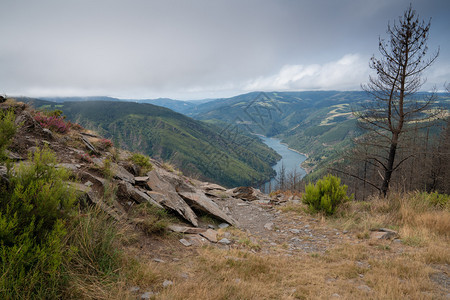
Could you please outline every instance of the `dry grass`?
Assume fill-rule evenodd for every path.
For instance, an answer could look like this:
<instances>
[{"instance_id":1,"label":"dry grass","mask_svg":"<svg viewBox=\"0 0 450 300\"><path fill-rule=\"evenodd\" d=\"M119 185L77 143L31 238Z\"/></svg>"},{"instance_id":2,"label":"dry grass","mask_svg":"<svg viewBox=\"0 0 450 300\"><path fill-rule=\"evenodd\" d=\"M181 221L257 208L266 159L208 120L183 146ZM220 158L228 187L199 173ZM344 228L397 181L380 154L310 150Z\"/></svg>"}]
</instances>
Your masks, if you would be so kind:
<instances>
[{"instance_id":1,"label":"dry grass","mask_svg":"<svg viewBox=\"0 0 450 300\"><path fill-rule=\"evenodd\" d=\"M367 246L353 245L345 245L334 252L326 254L302 255L292 257L254 254L248 252L235 250L220 250L213 248L202 249L198 257L194 259L189 270L190 278L177 282L171 287L163 290L156 299L329 299L338 295L343 299L396 299L407 298L416 299L439 298L435 285L429 278L434 271L420 260L411 262L411 258L405 257L373 259L370 254L374 251Z\"/></svg>"},{"instance_id":2,"label":"dry grass","mask_svg":"<svg viewBox=\"0 0 450 300\"><path fill-rule=\"evenodd\" d=\"M120 276L114 286L102 284L96 286L98 290L92 289L88 294L97 298L122 299L138 298L146 291L156 292L155 299L365 299L444 299L448 293L448 266L450 259L448 248L449 240L448 222L450 218L448 206L440 207L427 203L427 196L419 193L406 195L395 194L387 201L376 198L367 203L355 202L348 204L340 213L339 217L323 219L331 226L349 229L354 238L343 244L339 244L323 253L290 253L286 250L272 254L268 254L262 250L254 253L255 249L249 246L252 236L235 228L220 230L219 237L229 232L237 249L221 249L211 246L200 248L179 260L174 261L168 260L164 263L155 263L147 256L138 252L124 256ZM356 236L375 227L390 227L399 231L403 243L366 239L358 239ZM293 214L305 214L302 209L293 208L284 216L288 218ZM173 285L165 288L161 285L165 279L173 281ZM134 294L129 291L131 286L140 286L140 292Z\"/></svg>"},{"instance_id":3,"label":"dry grass","mask_svg":"<svg viewBox=\"0 0 450 300\"><path fill-rule=\"evenodd\" d=\"M330 223L335 226L345 229L350 229L360 233L376 228L387 227L398 231L402 239L407 243L418 246L428 246L438 243L450 241L450 207L448 203L448 195L446 204L433 203L433 194L415 192L406 195L398 193L392 195L387 199L376 197L367 202L354 202L348 203L346 207L341 210L340 214L337 218L331 219Z\"/></svg>"},{"instance_id":4,"label":"dry grass","mask_svg":"<svg viewBox=\"0 0 450 300\"><path fill-rule=\"evenodd\" d=\"M348 204L339 218L327 219L332 225L352 230L356 233L363 233L377 227L390 227L399 231L403 243L396 243L389 241L355 240L354 242L338 246L324 253L300 254L292 256L255 254L245 250L221 250L213 248L202 249L197 257L190 262L188 272L191 276L162 291L157 299L329 299L335 297L342 299L440 299L449 293L445 282L437 282L431 278L437 274L446 274L435 269L436 265L448 266L450 258L448 249L450 212L447 207L437 207L429 203L427 194L413 193L408 195L395 194L387 201L376 197L367 203L355 202ZM302 205L290 205L287 210L303 213ZM243 237L237 233L233 229L232 235Z\"/></svg>"}]
</instances>

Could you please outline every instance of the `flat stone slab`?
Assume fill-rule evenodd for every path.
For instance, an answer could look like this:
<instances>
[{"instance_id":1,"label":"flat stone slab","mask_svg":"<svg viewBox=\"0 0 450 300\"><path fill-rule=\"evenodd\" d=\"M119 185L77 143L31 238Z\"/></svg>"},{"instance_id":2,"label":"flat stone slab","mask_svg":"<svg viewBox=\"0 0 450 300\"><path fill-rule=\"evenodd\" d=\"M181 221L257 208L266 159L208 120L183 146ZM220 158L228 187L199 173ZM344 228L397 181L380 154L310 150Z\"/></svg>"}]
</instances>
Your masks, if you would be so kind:
<instances>
[{"instance_id":1,"label":"flat stone slab","mask_svg":"<svg viewBox=\"0 0 450 300\"><path fill-rule=\"evenodd\" d=\"M204 237L210 241L210 242L217 243L217 238L218 232L212 229L209 229L204 232L200 233L200 235Z\"/></svg>"},{"instance_id":2,"label":"flat stone slab","mask_svg":"<svg viewBox=\"0 0 450 300\"><path fill-rule=\"evenodd\" d=\"M181 239L179 240L181 244L182 243L184 246L188 247L192 245L190 242L185 239Z\"/></svg>"},{"instance_id":3,"label":"flat stone slab","mask_svg":"<svg viewBox=\"0 0 450 300\"><path fill-rule=\"evenodd\" d=\"M220 244L227 245L231 244L231 241L230 240L226 238L223 238L217 242Z\"/></svg>"},{"instance_id":4,"label":"flat stone slab","mask_svg":"<svg viewBox=\"0 0 450 300\"><path fill-rule=\"evenodd\" d=\"M206 231L206 229L202 228L194 227L190 227L172 224L168 226L168 229L174 232L180 233L193 234L197 234L202 233Z\"/></svg>"},{"instance_id":5,"label":"flat stone slab","mask_svg":"<svg viewBox=\"0 0 450 300\"><path fill-rule=\"evenodd\" d=\"M77 171L80 167L81 169L81 165L79 164L64 163L61 163L57 164L57 167L59 167L71 170L72 171Z\"/></svg>"},{"instance_id":6,"label":"flat stone slab","mask_svg":"<svg viewBox=\"0 0 450 300\"><path fill-rule=\"evenodd\" d=\"M229 224L225 223L222 223L217 226L221 229L223 229L229 227Z\"/></svg>"},{"instance_id":7,"label":"flat stone slab","mask_svg":"<svg viewBox=\"0 0 450 300\"><path fill-rule=\"evenodd\" d=\"M206 238L198 234L190 234L186 236L186 238L192 245L197 246L201 246L206 245L210 243Z\"/></svg>"},{"instance_id":8,"label":"flat stone slab","mask_svg":"<svg viewBox=\"0 0 450 300\"><path fill-rule=\"evenodd\" d=\"M135 182L138 183L144 183L148 181L149 179L149 177L148 176L144 176L142 177L134 177Z\"/></svg>"},{"instance_id":9,"label":"flat stone slab","mask_svg":"<svg viewBox=\"0 0 450 300\"><path fill-rule=\"evenodd\" d=\"M201 191L197 190L196 192L180 192L179 195L191 206L196 209L200 210L209 214L221 220L233 225L236 225L237 223L233 218L229 216L214 202L209 198Z\"/></svg>"}]
</instances>

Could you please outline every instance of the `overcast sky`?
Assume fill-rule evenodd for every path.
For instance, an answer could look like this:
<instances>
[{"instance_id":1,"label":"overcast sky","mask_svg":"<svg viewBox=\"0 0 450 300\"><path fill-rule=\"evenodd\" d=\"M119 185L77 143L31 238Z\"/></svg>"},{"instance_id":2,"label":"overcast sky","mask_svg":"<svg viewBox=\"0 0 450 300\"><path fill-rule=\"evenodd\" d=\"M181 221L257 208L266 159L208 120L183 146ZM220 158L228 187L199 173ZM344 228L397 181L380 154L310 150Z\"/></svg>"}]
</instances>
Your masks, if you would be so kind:
<instances>
[{"instance_id":1,"label":"overcast sky","mask_svg":"<svg viewBox=\"0 0 450 300\"><path fill-rule=\"evenodd\" d=\"M435 85L440 90L450 79L450 0L212 0L100 0L38 0L0 0L0 94L32 96L75 96L104 95L123 98L148 98L169 97L177 99L192 99L226 97L257 90L275 91L296 90L359 90L361 83L367 82L369 71L368 62L372 55L378 56L378 36L386 37L387 24L396 20L411 2L423 20L432 17L429 45L431 54L440 46L440 55L436 63L426 72L427 82L425 91Z\"/></svg>"}]
</instances>

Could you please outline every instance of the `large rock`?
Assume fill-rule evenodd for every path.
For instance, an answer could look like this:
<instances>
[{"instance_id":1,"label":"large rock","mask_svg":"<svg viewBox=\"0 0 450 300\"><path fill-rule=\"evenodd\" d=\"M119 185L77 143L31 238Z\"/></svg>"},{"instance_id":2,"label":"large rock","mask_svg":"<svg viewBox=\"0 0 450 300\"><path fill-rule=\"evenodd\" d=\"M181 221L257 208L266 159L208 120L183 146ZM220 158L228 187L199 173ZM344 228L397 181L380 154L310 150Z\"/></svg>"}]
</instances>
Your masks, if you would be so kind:
<instances>
[{"instance_id":1,"label":"large rock","mask_svg":"<svg viewBox=\"0 0 450 300\"><path fill-rule=\"evenodd\" d=\"M27 128L33 129L36 128L42 130L42 128L39 123L38 123L28 111L24 111L16 118L15 123L17 125L21 124L22 127Z\"/></svg>"},{"instance_id":2,"label":"large rock","mask_svg":"<svg viewBox=\"0 0 450 300\"><path fill-rule=\"evenodd\" d=\"M112 163L111 166L111 170L113 173L114 178L122 180L130 183L134 185L135 183L135 177L123 167L115 163Z\"/></svg>"},{"instance_id":3,"label":"large rock","mask_svg":"<svg viewBox=\"0 0 450 300\"><path fill-rule=\"evenodd\" d=\"M168 183L174 187L175 191L180 192L191 192L195 191L195 187L190 183L188 179L178 175L172 172L170 172L162 168L154 168L156 169L150 172L156 171L159 175L162 180Z\"/></svg>"},{"instance_id":4,"label":"large rock","mask_svg":"<svg viewBox=\"0 0 450 300\"><path fill-rule=\"evenodd\" d=\"M89 181L95 184L97 184L101 186L105 186L106 182L106 179L94 175L88 172L86 172L82 171L78 174L81 179L82 183L83 182Z\"/></svg>"},{"instance_id":5,"label":"large rock","mask_svg":"<svg viewBox=\"0 0 450 300\"><path fill-rule=\"evenodd\" d=\"M198 190L194 192L179 192L179 195L192 207L198 210L202 211L230 224L237 225L237 222L223 211L222 211L218 205L209 198L202 192Z\"/></svg>"},{"instance_id":6,"label":"large rock","mask_svg":"<svg viewBox=\"0 0 450 300\"><path fill-rule=\"evenodd\" d=\"M164 208L156 201L144 192L134 187L129 183L124 181L121 181L120 183L119 181L117 195L120 198L127 200L131 199L138 203L145 203L147 202L162 209Z\"/></svg>"},{"instance_id":7,"label":"large rock","mask_svg":"<svg viewBox=\"0 0 450 300\"><path fill-rule=\"evenodd\" d=\"M254 189L251 187L238 187L233 190L233 197L241 199L248 201L251 201L258 200L255 189Z\"/></svg>"},{"instance_id":8,"label":"large rock","mask_svg":"<svg viewBox=\"0 0 450 300\"><path fill-rule=\"evenodd\" d=\"M204 232L200 233L200 235L204 237L210 241L210 242L217 243L217 240L218 232L212 229L209 229Z\"/></svg>"},{"instance_id":9,"label":"large rock","mask_svg":"<svg viewBox=\"0 0 450 300\"><path fill-rule=\"evenodd\" d=\"M166 196L163 198L159 196L159 200L152 198L160 204L165 207L175 211L181 216L195 226L198 226L198 222L197 217L193 211L189 206L178 194L174 186L170 183L166 181L161 178L156 170L153 170L147 173L149 179L147 183L148 187L153 191Z\"/></svg>"},{"instance_id":10,"label":"large rock","mask_svg":"<svg viewBox=\"0 0 450 300\"><path fill-rule=\"evenodd\" d=\"M395 231L385 228L378 228L380 229L375 229L371 232L370 236L372 239L387 240L392 240L398 238L399 238L399 234Z\"/></svg>"},{"instance_id":11,"label":"large rock","mask_svg":"<svg viewBox=\"0 0 450 300\"><path fill-rule=\"evenodd\" d=\"M226 191L226 188L217 184L206 182L205 182L201 184L202 189L206 190L207 191L215 190Z\"/></svg>"}]
</instances>

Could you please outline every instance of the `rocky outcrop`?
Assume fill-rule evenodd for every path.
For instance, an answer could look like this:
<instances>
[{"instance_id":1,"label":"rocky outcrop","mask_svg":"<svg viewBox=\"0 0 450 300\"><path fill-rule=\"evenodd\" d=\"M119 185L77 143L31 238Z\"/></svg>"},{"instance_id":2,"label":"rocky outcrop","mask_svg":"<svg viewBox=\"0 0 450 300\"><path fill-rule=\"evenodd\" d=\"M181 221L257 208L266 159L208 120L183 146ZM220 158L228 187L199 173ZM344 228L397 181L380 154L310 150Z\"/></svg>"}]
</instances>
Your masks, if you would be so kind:
<instances>
[{"instance_id":1,"label":"rocky outcrop","mask_svg":"<svg viewBox=\"0 0 450 300\"><path fill-rule=\"evenodd\" d=\"M98 145L102 137L76 126L63 134L44 128L34 118L35 112L24 104L17 104L15 108L18 131L7 152L14 161L25 160L29 152L35 151L40 147L47 146L56 153L59 162L57 167L68 169L76 179L76 183L70 183L80 196L84 205L96 205L116 220L127 219L127 212L132 206L137 204L148 203L159 208L171 211L195 227L176 228L176 232L206 232L206 229L192 230L199 225L197 213L210 216L231 225L237 225L237 221L225 212L215 201L225 202L231 196L224 187L213 183L203 182L184 176L178 172L165 169L163 164L152 160L153 170L143 176L135 171L140 168L132 163L129 152L117 149L114 156L105 148ZM8 186L8 175L5 167L0 166L0 183ZM205 234L208 240L217 241L212 230Z\"/></svg>"},{"instance_id":2,"label":"rocky outcrop","mask_svg":"<svg viewBox=\"0 0 450 300\"><path fill-rule=\"evenodd\" d=\"M147 183L148 187L152 190L164 195L164 198L158 203L165 207L176 212L185 219L195 226L198 226L198 222L196 214L192 210L188 204L179 196L175 188L175 186L161 178L156 169L147 173L149 179Z\"/></svg>"}]
</instances>

